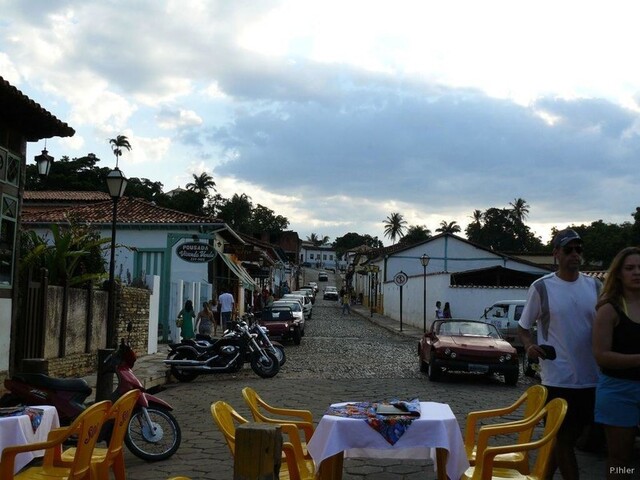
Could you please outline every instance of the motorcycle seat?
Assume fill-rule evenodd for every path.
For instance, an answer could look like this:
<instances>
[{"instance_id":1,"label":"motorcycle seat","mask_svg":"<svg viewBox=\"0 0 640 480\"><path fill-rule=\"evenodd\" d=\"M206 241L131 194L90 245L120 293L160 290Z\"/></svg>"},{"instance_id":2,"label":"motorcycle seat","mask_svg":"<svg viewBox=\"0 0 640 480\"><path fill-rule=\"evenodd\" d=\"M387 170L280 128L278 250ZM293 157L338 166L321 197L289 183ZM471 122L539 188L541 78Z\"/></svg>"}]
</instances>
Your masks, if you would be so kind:
<instances>
[{"instance_id":1,"label":"motorcycle seat","mask_svg":"<svg viewBox=\"0 0 640 480\"><path fill-rule=\"evenodd\" d=\"M91 388L83 378L72 378L68 379L64 378L54 378L43 374L33 373L23 373L21 374L15 374L13 377L31 385L38 386L49 389L84 393L88 395L92 392Z\"/></svg>"}]
</instances>

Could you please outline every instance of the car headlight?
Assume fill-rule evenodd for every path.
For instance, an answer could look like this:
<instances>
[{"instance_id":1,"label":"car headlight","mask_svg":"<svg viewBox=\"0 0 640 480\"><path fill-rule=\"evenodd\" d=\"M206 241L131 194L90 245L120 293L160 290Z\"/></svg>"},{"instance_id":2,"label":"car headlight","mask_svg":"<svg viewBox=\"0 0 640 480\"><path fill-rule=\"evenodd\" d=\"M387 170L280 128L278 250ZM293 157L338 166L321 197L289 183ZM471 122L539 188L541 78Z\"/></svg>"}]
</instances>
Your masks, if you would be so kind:
<instances>
[{"instance_id":1,"label":"car headlight","mask_svg":"<svg viewBox=\"0 0 640 480\"><path fill-rule=\"evenodd\" d=\"M500 363L502 363L510 361L512 358L511 354L507 354L505 355L501 355L499 358Z\"/></svg>"},{"instance_id":2,"label":"car headlight","mask_svg":"<svg viewBox=\"0 0 640 480\"><path fill-rule=\"evenodd\" d=\"M445 355L450 357L451 358L456 358L457 356L456 352L450 349L451 348L446 348L444 352Z\"/></svg>"}]
</instances>

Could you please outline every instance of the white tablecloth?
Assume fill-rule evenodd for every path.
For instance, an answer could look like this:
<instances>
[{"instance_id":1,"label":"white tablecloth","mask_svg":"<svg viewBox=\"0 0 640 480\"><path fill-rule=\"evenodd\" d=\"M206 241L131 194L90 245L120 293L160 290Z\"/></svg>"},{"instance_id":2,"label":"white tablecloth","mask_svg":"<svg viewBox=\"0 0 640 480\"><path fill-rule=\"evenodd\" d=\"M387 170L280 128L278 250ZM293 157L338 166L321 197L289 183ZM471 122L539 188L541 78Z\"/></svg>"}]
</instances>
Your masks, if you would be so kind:
<instances>
[{"instance_id":1,"label":"white tablecloth","mask_svg":"<svg viewBox=\"0 0 640 480\"><path fill-rule=\"evenodd\" d=\"M308 445L308 449L317 467L324 460L344 450L344 457L401 458L413 459L422 458L433 458L435 467L436 448L445 448L448 452L446 467L448 476L453 479L459 478L469 466L459 425L453 413L447 404L431 402L421 402L421 417L415 419L398 441L393 446L378 432L368 425L364 419L342 417L326 414L319 423Z\"/></svg>"},{"instance_id":2,"label":"white tablecloth","mask_svg":"<svg viewBox=\"0 0 640 480\"><path fill-rule=\"evenodd\" d=\"M41 422L34 434L29 415L22 415L10 417L0 417L0 454L5 447L13 445L21 445L46 441L50 430L54 429L59 427L59 419L55 407L51 406L38 406L33 408L43 409L44 413ZM22 453L16 457L15 469L14 473L21 469L35 458L40 457L44 455L44 450Z\"/></svg>"}]
</instances>

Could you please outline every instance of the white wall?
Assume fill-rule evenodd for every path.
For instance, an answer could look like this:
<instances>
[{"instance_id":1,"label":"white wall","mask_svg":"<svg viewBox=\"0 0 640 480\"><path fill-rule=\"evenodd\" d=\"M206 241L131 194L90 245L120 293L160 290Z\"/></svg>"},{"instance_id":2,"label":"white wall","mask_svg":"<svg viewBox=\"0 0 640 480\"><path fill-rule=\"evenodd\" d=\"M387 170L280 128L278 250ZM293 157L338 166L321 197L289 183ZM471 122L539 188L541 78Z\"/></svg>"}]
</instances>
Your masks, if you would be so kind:
<instances>
[{"instance_id":1,"label":"white wall","mask_svg":"<svg viewBox=\"0 0 640 480\"><path fill-rule=\"evenodd\" d=\"M460 318L479 319L485 308L500 300L526 300L527 287L508 287L504 288L492 287L450 287L450 273L437 274L427 275L427 282L426 323L428 328L435 317L435 301L441 301L443 306L445 302L450 302L453 317ZM409 277L408 284L403 286L403 293L402 320L404 325L411 325L419 328L423 328L424 281L423 275ZM382 287L384 294L384 315L400 320L400 288L393 281L385 283Z\"/></svg>"},{"instance_id":2,"label":"white wall","mask_svg":"<svg viewBox=\"0 0 640 480\"><path fill-rule=\"evenodd\" d=\"M10 358L9 359L11 339L11 323L12 301L11 299L0 299L0 372L4 372L8 371Z\"/></svg>"},{"instance_id":3,"label":"white wall","mask_svg":"<svg viewBox=\"0 0 640 480\"><path fill-rule=\"evenodd\" d=\"M149 312L148 348L147 353L152 354L157 353L158 339L159 312L160 290L160 277L156 275L147 275L145 281L146 284L149 288L151 293L150 297Z\"/></svg>"}]
</instances>

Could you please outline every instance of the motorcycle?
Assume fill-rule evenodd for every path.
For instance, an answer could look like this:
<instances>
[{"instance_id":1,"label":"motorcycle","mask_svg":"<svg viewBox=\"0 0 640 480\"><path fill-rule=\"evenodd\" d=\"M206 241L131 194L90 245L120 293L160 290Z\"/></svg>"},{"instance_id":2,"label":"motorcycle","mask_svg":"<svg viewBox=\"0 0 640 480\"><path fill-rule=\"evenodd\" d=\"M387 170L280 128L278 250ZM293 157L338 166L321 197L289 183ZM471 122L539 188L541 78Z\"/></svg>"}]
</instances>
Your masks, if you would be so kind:
<instances>
[{"instance_id":1,"label":"motorcycle","mask_svg":"<svg viewBox=\"0 0 640 480\"><path fill-rule=\"evenodd\" d=\"M203 342L198 345L192 343L172 344L167 360L162 361L171 368L171 372L179 382L190 382L202 374L223 373L232 373L241 370L245 361L249 361L254 372L262 378L271 378L278 374L280 365L276 354L258 341L258 333L253 333L245 320L235 321L230 322L228 331L218 340L208 345Z\"/></svg>"},{"instance_id":2,"label":"motorcycle","mask_svg":"<svg viewBox=\"0 0 640 480\"><path fill-rule=\"evenodd\" d=\"M249 331L256 334L256 340L259 345L275 354L279 362L280 368L286 363L286 355L284 347L280 342L270 340L268 328L259 324L252 313L245 313L240 320L246 322L249 327ZM184 339L179 343L172 343L168 345L169 351L166 359L172 359L176 354L178 348L184 345L190 345L200 352L203 352L216 341L210 336L205 334L196 334L195 339ZM223 332L223 337L232 337L236 335L235 331L228 329ZM251 350L246 350L245 362L250 363Z\"/></svg>"},{"instance_id":3,"label":"motorcycle","mask_svg":"<svg viewBox=\"0 0 640 480\"><path fill-rule=\"evenodd\" d=\"M119 383L111 398L113 402L125 393L135 388L142 392L130 420L125 437L125 444L134 455L146 461L157 461L169 458L178 450L181 442L181 431L177 421L171 412L172 408L167 402L147 392L132 370L137 357L130 346L128 337L126 342L122 338L118 347L104 362L111 371L115 371ZM10 392L0 398L0 406L29 405L51 405L57 408L61 425L68 425L86 408L85 401L92 391L84 379L53 378L43 374L23 374L14 375L4 381L5 388ZM129 336L131 331L131 323L128 327Z\"/></svg>"}]
</instances>

